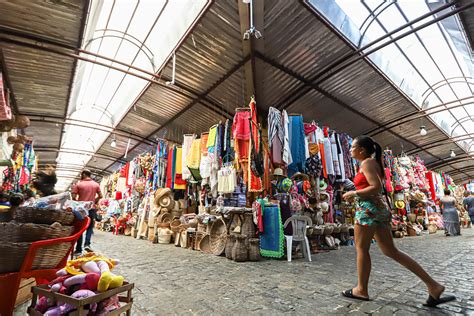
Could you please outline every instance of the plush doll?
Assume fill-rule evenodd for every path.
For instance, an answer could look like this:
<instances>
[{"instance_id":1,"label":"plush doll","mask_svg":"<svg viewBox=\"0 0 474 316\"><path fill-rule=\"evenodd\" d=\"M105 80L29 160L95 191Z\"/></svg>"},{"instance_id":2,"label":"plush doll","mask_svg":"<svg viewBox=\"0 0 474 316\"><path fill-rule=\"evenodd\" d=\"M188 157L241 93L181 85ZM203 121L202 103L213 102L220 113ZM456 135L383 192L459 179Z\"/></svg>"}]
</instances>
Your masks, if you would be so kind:
<instances>
[{"instance_id":1,"label":"plush doll","mask_svg":"<svg viewBox=\"0 0 474 316\"><path fill-rule=\"evenodd\" d=\"M112 260L102 256L98 256L93 253L88 254L90 255L73 260L68 261L66 268L65 268L68 273L74 275L78 275L86 273L90 273L100 275L100 278L98 282L97 291L102 292L106 291L109 289L116 288L122 286L124 280L123 276L117 276L110 272L118 262L117 260Z\"/></svg>"},{"instance_id":2,"label":"plush doll","mask_svg":"<svg viewBox=\"0 0 474 316\"><path fill-rule=\"evenodd\" d=\"M49 309L43 314L46 316L54 316L65 315L71 311L75 309L76 308L72 305L66 303ZM71 295L72 298L81 299L82 299L96 295L93 291L89 290L78 290ZM97 308L97 304L95 303L91 305L90 311L95 312Z\"/></svg>"}]
</instances>

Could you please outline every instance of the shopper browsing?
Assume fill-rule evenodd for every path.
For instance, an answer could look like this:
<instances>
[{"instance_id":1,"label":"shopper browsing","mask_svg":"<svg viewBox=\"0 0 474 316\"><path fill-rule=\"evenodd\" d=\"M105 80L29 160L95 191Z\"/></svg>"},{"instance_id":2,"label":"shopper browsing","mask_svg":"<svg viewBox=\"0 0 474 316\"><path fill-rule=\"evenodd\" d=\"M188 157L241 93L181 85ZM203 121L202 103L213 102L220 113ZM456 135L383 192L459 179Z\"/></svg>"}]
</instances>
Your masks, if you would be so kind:
<instances>
[{"instance_id":1,"label":"shopper browsing","mask_svg":"<svg viewBox=\"0 0 474 316\"><path fill-rule=\"evenodd\" d=\"M445 231L446 236L456 236L461 235L461 231L460 220L458 212L456 206L456 199L451 196L451 192L449 189L445 189L444 192L445 196L440 199L441 205L441 212L443 216L443 220Z\"/></svg>"},{"instance_id":2,"label":"shopper browsing","mask_svg":"<svg viewBox=\"0 0 474 316\"><path fill-rule=\"evenodd\" d=\"M463 206L468 213L469 216L471 220L471 223L474 223L474 197L471 192L467 191L465 191L464 195Z\"/></svg>"},{"instance_id":3,"label":"shopper browsing","mask_svg":"<svg viewBox=\"0 0 474 316\"><path fill-rule=\"evenodd\" d=\"M99 184L91 179L91 172L86 169L81 172L81 180L76 184L74 186L72 190L73 199L79 201L90 202L94 202L96 205L102 197ZM88 215L90 219L90 223L86 231L86 236L84 246L85 250L90 252L92 251L91 246L90 248L94 225L96 217L96 209L94 204L94 207L90 209ZM76 244L76 249L75 254L82 254L82 248L83 236L81 235Z\"/></svg>"},{"instance_id":4,"label":"shopper browsing","mask_svg":"<svg viewBox=\"0 0 474 316\"><path fill-rule=\"evenodd\" d=\"M343 195L344 200L355 200L357 204L355 232L354 236L357 255L358 285L354 288L341 293L346 297L362 300L369 300L368 283L371 270L371 260L369 251L372 240L374 236L382 252L387 256L393 259L418 276L426 285L430 296L424 306L434 307L440 304L455 300L454 296L441 296L446 288L437 282L415 261L409 256L396 248L393 242L390 226L391 222L391 213L382 196L382 181L384 177L381 146L370 137L363 135L355 139L350 150L352 158L360 162L360 169L353 180L357 190L348 192Z\"/></svg>"}]
</instances>

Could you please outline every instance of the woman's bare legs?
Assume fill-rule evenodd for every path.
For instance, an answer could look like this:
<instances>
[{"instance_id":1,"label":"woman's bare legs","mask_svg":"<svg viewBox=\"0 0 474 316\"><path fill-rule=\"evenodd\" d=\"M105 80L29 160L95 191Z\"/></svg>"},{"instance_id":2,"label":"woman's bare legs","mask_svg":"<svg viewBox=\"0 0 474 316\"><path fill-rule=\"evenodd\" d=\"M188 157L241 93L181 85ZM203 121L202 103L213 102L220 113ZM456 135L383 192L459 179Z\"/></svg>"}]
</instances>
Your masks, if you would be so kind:
<instances>
[{"instance_id":1,"label":"woman's bare legs","mask_svg":"<svg viewBox=\"0 0 474 316\"><path fill-rule=\"evenodd\" d=\"M357 260L358 282L357 287L352 290L353 296L369 298L368 289L368 285L371 269L371 259L369 251L372 239L374 235L375 231L375 227L370 227L358 225L355 225L355 231L354 229L355 239L355 245L357 253Z\"/></svg>"},{"instance_id":2,"label":"woman's bare legs","mask_svg":"<svg viewBox=\"0 0 474 316\"><path fill-rule=\"evenodd\" d=\"M440 296L444 290L444 286L435 281L419 264L408 255L401 251L396 248L393 242L392 233L388 227L377 227L375 230L375 237L378 245L382 252L387 256L393 259L399 263L419 277L426 285L431 296L436 299L440 297Z\"/></svg>"}]
</instances>

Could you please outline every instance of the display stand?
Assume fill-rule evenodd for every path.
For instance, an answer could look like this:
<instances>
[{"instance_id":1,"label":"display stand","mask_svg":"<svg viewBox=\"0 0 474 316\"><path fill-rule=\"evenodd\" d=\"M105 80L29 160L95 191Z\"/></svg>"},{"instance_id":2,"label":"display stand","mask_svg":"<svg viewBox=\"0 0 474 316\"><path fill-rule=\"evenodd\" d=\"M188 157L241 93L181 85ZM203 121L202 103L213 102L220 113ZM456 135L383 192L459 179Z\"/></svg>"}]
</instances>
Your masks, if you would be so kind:
<instances>
[{"instance_id":1,"label":"display stand","mask_svg":"<svg viewBox=\"0 0 474 316\"><path fill-rule=\"evenodd\" d=\"M121 307L108 313L109 316L120 315L126 312L127 316L131 315L131 310L133 301L132 294L132 290L134 287L133 283L124 282L123 286L83 299L78 299L58 293L51 292L47 285L42 285L34 287L32 289L33 296L31 305L28 309L28 315L43 315L43 314L35 310L36 301L39 295L47 297L54 301L66 303L74 306L76 310L67 314L73 316L81 316L86 315L85 306L91 304L98 303L115 295L126 292L126 296L119 296L119 302L124 303Z\"/></svg>"}]
</instances>

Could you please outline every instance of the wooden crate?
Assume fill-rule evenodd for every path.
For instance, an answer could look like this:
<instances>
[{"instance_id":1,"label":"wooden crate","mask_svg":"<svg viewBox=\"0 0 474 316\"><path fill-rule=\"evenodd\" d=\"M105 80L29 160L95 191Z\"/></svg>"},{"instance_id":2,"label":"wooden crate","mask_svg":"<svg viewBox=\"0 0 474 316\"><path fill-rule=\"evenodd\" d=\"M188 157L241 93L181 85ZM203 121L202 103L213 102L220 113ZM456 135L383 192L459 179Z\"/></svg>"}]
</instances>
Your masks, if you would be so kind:
<instances>
[{"instance_id":1,"label":"wooden crate","mask_svg":"<svg viewBox=\"0 0 474 316\"><path fill-rule=\"evenodd\" d=\"M32 298L32 292L31 288L36 285L35 279L34 278L30 278L28 279L22 279L19 288L16 299L15 306L25 303L27 301Z\"/></svg>"},{"instance_id":2,"label":"wooden crate","mask_svg":"<svg viewBox=\"0 0 474 316\"><path fill-rule=\"evenodd\" d=\"M32 299L32 303L28 309L28 315L44 315L35 310L35 307L38 295L45 296L55 300L58 302L62 302L70 304L76 307L75 311L69 313L70 316L85 316L84 306L94 303L98 303L103 300L121 293L126 294L126 296L119 296L119 302L124 303L120 308L107 314L111 316L120 315L126 312L127 316L131 315L131 310L133 301L132 294L132 290L134 287L133 283L124 282L123 286L83 299L76 299L66 295L51 292L47 285L43 285L32 287L33 298Z\"/></svg>"}]
</instances>

